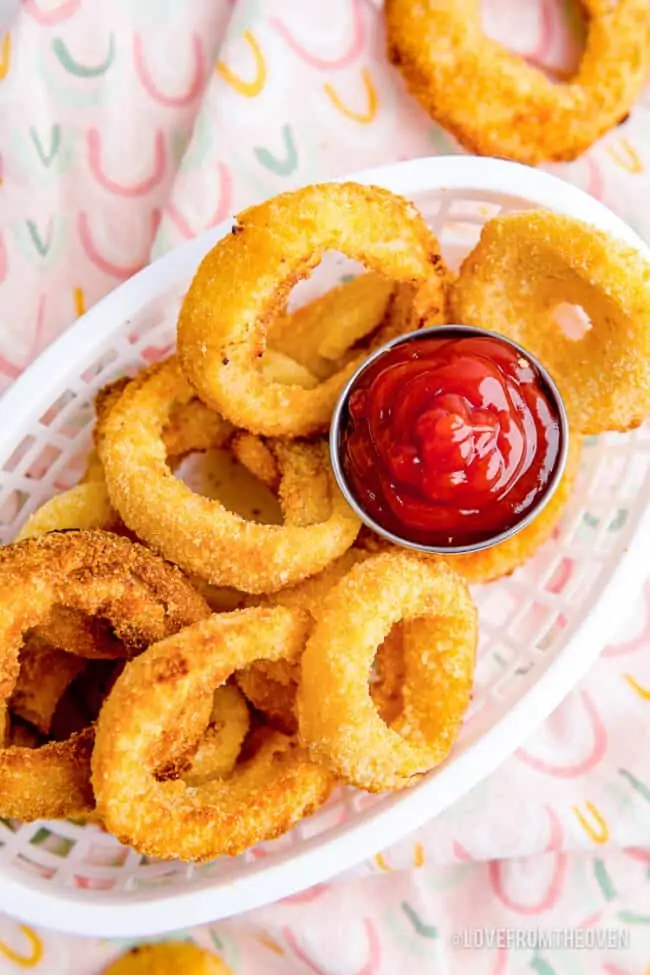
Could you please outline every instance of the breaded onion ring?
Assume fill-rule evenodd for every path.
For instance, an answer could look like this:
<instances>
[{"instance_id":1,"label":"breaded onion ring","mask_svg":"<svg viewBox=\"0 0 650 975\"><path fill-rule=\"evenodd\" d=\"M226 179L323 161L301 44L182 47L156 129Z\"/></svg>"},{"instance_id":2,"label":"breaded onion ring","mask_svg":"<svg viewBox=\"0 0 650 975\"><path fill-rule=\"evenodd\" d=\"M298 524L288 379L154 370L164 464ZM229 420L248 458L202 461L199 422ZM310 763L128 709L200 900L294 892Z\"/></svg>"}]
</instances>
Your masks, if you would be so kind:
<instances>
[{"instance_id":1,"label":"breaded onion ring","mask_svg":"<svg viewBox=\"0 0 650 975\"><path fill-rule=\"evenodd\" d=\"M332 289L291 313L280 315L270 326L268 333L268 349L279 350L301 364L320 380L329 379L337 370L339 360L350 352L353 346L373 333L380 325L385 315L395 286L392 282L372 273L366 273Z\"/></svg>"},{"instance_id":2,"label":"breaded onion ring","mask_svg":"<svg viewBox=\"0 0 650 975\"><path fill-rule=\"evenodd\" d=\"M300 739L315 760L324 761L339 778L368 791L396 790L409 785L448 756L470 699L477 637L477 614L465 582L443 563L427 563L406 553L379 554L352 568L324 600L318 612L316 625L301 659L301 677L297 700ZM404 621L404 668L403 709L390 728L381 720L368 689L368 674L379 645L400 620Z\"/></svg>"},{"instance_id":3,"label":"breaded onion ring","mask_svg":"<svg viewBox=\"0 0 650 975\"><path fill-rule=\"evenodd\" d=\"M92 727L71 735L66 741L52 741L35 748L13 745L0 749L0 815L29 822L39 819L65 818L89 812L93 809L94 801L90 778L90 764L94 735Z\"/></svg>"},{"instance_id":4,"label":"breaded onion ring","mask_svg":"<svg viewBox=\"0 0 650 975\"><path fill-rule=\"evenodd\" d=\"M182 776L187 786L199 786L217 777L227 775L234 769L250 725L250 715L244 696L234 685L222 685L214 693L209 721L191 758L189 770Z\"/></svg>"},{"instance_id":5,"label":"breaded onion ring","mask_svg":"<svg viewBox=\"0 0 650 975\"><path fill-rule=\"evenodd\" d=\"M650 65L650 7L647 0L581 0L588 18L587 40L580 64L572 79L560 85L483 32L480 0L386 0L384 6L389 60L399 69L410 92L433 118L451 132L466 149L476 154L505 157L529 164L575 159L602 135L624 119L642 88Z\"/></svg>"},{"instance_id":6,"label":"breaded onion ring","mask_svg":"<svg viewBox=\"0 0 650 975\"><path fill-rule=\"evenodd\" d=\"M135 946L117 960L104 969L101 975L233 975L231 969L218 957L193 943L185 941L177 941Z\"/></svg>"},{"instance_id":7,"label":"breaded onion ring","mask_svg":"<svg viewBox=\"0 0 650 975\"><path fill-rule=\"evenodd\" d=\"M25 642L20 652L20 668L17 681L10 700L10 708L12 713L27 721L45 735L49 732L56 707L65 691L74 679L81 673L85 665L83 659L52 646L33 633Z\"/></svg>"},{"instance_id":8,"label":"breaded onion ring","mask_svg":"<svg viewBox=\"0 0 650 975\"><path fill-rule=\"evenodd\" d=\"M295 705L300 670L299 659L292 661L285 660L273 661L257 661L235 675L237 683L247 700L270 722L271 726L288 735L294 735L298 729Z\"/></svg>"},{"instance_id":9,"label":"breaded onion ring","mask_svg":"<svg viewBox=\"0 0 650 975\"><path fill-rule=\"evenodd\" d=\"M595 435L607 430L626 430L638 425L650 412L650 262L632 248L578 220L544 210L511 213L493 219L484 226L480 241L464 262L450 298L456 321L488 328L517 341L542 361L557 383L565 403L573 431ZM564 336L555 318L559 306L567 303L583 307L591 321L591 328L578 341Z\"/></svg>"},{"instance_id":10,"label":"breaded onion ring","mask_svg":"<svg viewBox=\"0 0 650 975\"><path fill-rule=\"evenodd\" d=\"M582 438L577 435L571 435L565 469L557 489L546 505L530 524L516 534L492 547L467 554L448 554L444 558L415 553L415 556L426 560L445 561L471 583L488 583L509 575L535 555L539 548L550 538L558 524L573 493L582 455ZM374 534L366 533L355 543L367 552L394 551L398 548Z\"/></svg>"},{"instance_id":11,"label":"breaded onion ring","mask_svg":"<svg viewBox=\"0 0 650 975\"><path fill-rule=\"evenodd\" d=\"M569 449L565 470L556 491L546 505L530 524L516 534L492 547L471 553L446 556L445 561L470 583L487 583L511 574L516 569L530 559L551 536L562 516L573 491L580 464L582 449L582 438L574 435L569 442Z\"/></svg>"},{"instance_id":12,"label":"breaded onion ring","mask_svg":"<svg viewBox=\"0 0 650 975\"><path fill-rule=\"evenodd\" d=\"M326 428L339 391L356 363L352 363L311 390L266 381L259 366L271 321L283 307L292 287L317 265L326 249L336 249L396 281L423 285L417 295L422 311L435 316L444 304L446 273L436 239L415 206L383 189L347 183L312 186L277 197L241 213L232 234L220 241L202 262L184 300L178 323L178 355L183 371L201 399L236 424L255 433L273 436L305 436Z\"/></svg>"},{"instance_id":13,"label":"breaded onion ring","mask_svg":"<svg viewBox=\"0 0 650 975\"><path fill-rule=\"evenodd\" d=\"M327 497L327 516L318 524L265 525L246 521L226 509L220 502L197 495L173 475L166 463L166 451L160 433L174 405L190 400L194 394L173 359L149 369L148 376L129 386L103 422L98 447L104 465L110 498L128 527L166 557L215 585L231 586L246 592L271 592L316 573L352 545L360 524L336 488L324 444L297 444L283 448L278 457L281 475L280 498L285 514L292 501L303 510L310 506L310 499Z\"/></svg>"},{"instance_id":14,"label":"breaded onion ring","mask_svg":"<svg viewBox=\"0 0 650 975\"><path fill-rule=\"evenodd\" d=\"M231 775L191 788L180 780L160 781L155 775L158 747L152 755L152 744L178 725L178 715L196 707L233 673L257 658L279 659L296 654L304 642L309 624L307 615L293 609L261 607L214 616L156 644L126 666L99 716L92 762L94 787L99 811L110 832L146 855L187 860L207 860L223 854L234 855L258 842L279 836L325 800L334 784L329 771L313 763L290 739L273 734L252 759L237 766Z\"/></svg>"},{"instance_id":15,"label":"breaded onion ring","mask_svg":"<svg viewBox=\"0 0 650 975\"><path fill-rule=\"evenodd\" d=\"M258 437L246 431L238 431L233 437L230 444L230 448L235 458L263 484L273 492L277 492L280 486L280 473L276 459L271 449Z\"/></svg>"},{"instance_id":16,"label":"breaded onion ring","mask_svg":"<svg viewBox=\"0 0 650 975\"><path fill-rule=\"evenodd\" d=\"M53 531L62 531L72 529L92 529L101 528L109 530L119 524L119 518L111 506L105 484L98 480L79 484L49 499L28 518L16 537L16 541L41 535Z\"/></svg>"},{"instance_id":17,"label":"breaded onion ring","mask_svg":"<svg viewBox=\"0 0 650 975\"><path fill-rule=\"evenodd\" d=\"M0 702L6 702L12 693L19 675L19 653L25 633L49 619L53 607L59 603L85 614L101 613L129 643L154 641L210 614L207 606L175 567L166 563L141 546L103 531L50 534L0 548ZM11 747L0 749L0 815L29 820L79 814L92 807L92 793L88 781L88 763L92 742L92 731L85 731L63 742L53 742L34 750Z\"/></svg>"}]
</instances>

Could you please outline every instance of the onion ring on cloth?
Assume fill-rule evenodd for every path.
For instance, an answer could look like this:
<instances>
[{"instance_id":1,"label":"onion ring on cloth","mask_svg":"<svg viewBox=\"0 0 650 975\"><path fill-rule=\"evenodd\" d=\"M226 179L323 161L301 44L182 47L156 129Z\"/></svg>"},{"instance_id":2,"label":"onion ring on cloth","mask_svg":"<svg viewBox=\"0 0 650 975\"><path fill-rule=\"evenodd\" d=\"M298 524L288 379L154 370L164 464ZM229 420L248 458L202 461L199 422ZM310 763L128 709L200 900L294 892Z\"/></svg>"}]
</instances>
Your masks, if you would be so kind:
<instances>
[{"instance_id":1,"label":"onion ring on cloth","mask_svg":"<svg viewBox=\"0 0 650 975\"><path fill-rule=\"evenodd\" d=\"M351 183L333 183L313 186L279 196L240 214L232 233L218 242L201 264L183 302L178 322L178 354L182 370L202 400L237 425L259 434L290 437L305 436L326 429L340 388L356 366L356 360L311 390L266 381L258 364L266 349L268 327L285 304L291 288L317 265L326 249L335 249L395 281L422 286L417 295L418 305L432 320L444 310L447 275L437 241L414 205L383 189Z\"/></svg>"},{"instance_id":2,"label":"onion ring on cloth","mask_svg":"<svg viewBox=\"0 0 650 975\"><path fill-rule=\"evenodd\" d=\"M624 431L638 425L650 412L650 263L634 249L580 221L544 209L505 214L485 224L478 244L465 260L450 297L456 320L490 329L522 344L546 366L562 393L571 427L577 433L598 434L608 430ZM557 319L567 304L583 308L592 324L581 339L565 337Z\"/></svg>"},{"instance_id":3,"label":"onion ring on cloth","mask_svg":"<svg viewBox=\"0 0 650 975\"><path fill-rule=\"evenodd\" d=\"M565 83L555 83L540 70L487 36L482 29L480 0L386 0L384 6L389 60L399 69L410 92L433 118L452 133L465 149L476 154L498 156L533 164L545 161L568 161L576 158L601 136L624 119L642 89L650 64L650 7L647 0L581 0L589 22L582 61L573 77Z\"/></svg>"},{"instance_id":4,"label":"onion ring on cloth","mask_svg":"<svg viewBox=\"0 0 650 975\"><path fill-rule=\"evenodd\" d=\"M400 552L376 555L354 567L325 598L317 614L317 621L301 659L301 676L297 700L300 739L315 759L326 763L339 778L372 792L400 789L411 784L446 757L457 734L470 699L477 638L477 613L464 580L443 563L429 563ZM403 621L404 660L403 709L390 727L380 718L368 688L368 675L378 647L399 621Z\"/></svg>"},{"instance_id":5,"label":"onion ring on cloth","mask_svg":"<svg viewBox=\"0 0 650 975\"><path fill-rule=\"evenodd\" d=\"M182 941L177 942L163 942L146 945L137 945L102 971L101 975L233 975L232 971L220 958L193 943Z\"/></svg>"},{"instance_id":6,"label":"onion ring on cloth","mask_svg":"<svg viewBox=\"0 0 650 975\"><path fill-rule=\"evenodd\" d=\"M243 694L237 687L227 684L217 688L211 699L201 699L200 707L196 707L194 702L190 702L191 715L187 713L180 717L169 735L165 735L157 746L160 752L160 765L157 761L155 772L158 779L181 778L188 785L200 785L214 778L228 774L233 770L250 727L250 713ZM183 731L179 737L179 727Z\"/></svg>"},{"instance_id":7,"label":"onion ring on cloth","mask_svg":"<svg viewBox=\"0 0 650 975\"><path fill-rule=\"evenodd\" d=\"M146 855L187 860L207 860L223 854L234 855L257 843L280 835L326 800L334 781L328 770L310 761L305 752L286 736L272 733L250 760L237 765L231 775L191 787L181 780L159 781L155 774L160 755L158 744L165 735L176 733L180 715L201 705L235 671L260 658L277 659L294 656L303 644L309 628L309 616L294 609L260 607L214 616L156 644L128 664L115 685L99 716L92 762L94 786L99 812L111 833Z\"/></svg>"},{"instance_id":8,"label":"onion ring on cloth","mask_svg":"<svg viewBox=\"0 0 650 975\"><path fill-rule=\"evenodd\" d=\"M174 358L151 368L146 376L130 384L102 423L98 447L104 467L110 498L127 526L166 558L215 585L228 586L247 592L269 592L297 582L321 570L352 545L361 524L337 490L324 444L284 444L277 457L280 470L280 500L285 516L285 525L266 525L247 521L227 510L219 501L199 496L174 476L166 463L166 449L160 433L173 407L192 398L194 392L182 375ZM313 509L312 500L327 501L326 517L318 524L296 524L300 514ZM295 519L289 517L293 506L297 509Z\"/></svg>"},{"instance_id":9,"label":"onion ring on cloth","mask_svg":"<svg viewBox=\"0 0 650 975\"><path fill-rule=\"evenodd\" d=\"M107 532L55 533L5 546L0 553L0 702L6 702L14 691L19 674L19 653L25 633L39 625L46 624L54 606L59 604L90 615L100 613L112 623L117 633L132 642L149 643L209 615L209 608L177 569L140 546ZM92 808L92 792L89 781L89 761L93 735L91 728L62 742L50 742L35 750L12 747L0 749L0 815L29 821L40 818L57 818L81 813Z\"/></svg>"}]
</instances>

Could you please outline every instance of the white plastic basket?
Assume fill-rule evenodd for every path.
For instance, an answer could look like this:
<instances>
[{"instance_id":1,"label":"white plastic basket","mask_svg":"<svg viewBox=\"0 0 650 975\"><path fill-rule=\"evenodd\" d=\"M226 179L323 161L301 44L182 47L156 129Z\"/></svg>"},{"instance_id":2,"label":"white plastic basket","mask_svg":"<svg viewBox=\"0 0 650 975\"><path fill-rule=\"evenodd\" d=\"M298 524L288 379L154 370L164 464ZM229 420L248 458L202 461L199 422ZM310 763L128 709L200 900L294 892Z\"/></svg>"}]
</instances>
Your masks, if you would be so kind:
<instances>
[{"instance_id":1,"label":"white plastic basket","mask_svg":"<svg viewBox=\"0 0 650 975\"><path fill-rule=\"evenodd\" d=\"M225 858L200 866L149 861L96 828L57 822L23 825L0 821L0 909L27 921L82 935L123 936L157 933L228 916L292 894L360 862L435 816L500 764L556 706L596 658L643 578L650 528L650 429L643 427L627 435L607 435L587 442L577 490L557 534L530 563L511 577L475 591L481 612L481 639L474 700L470 714L451 758L412 790L382 797L342 790L329 805L281 839L235 859ZM102 385L168 350L173 342L177 304L200 259L232 225L226 223L167 255L100 302L42 356L0 401L0 527L2 542L10 541L27 516L52 494L76 482L90 440L91 398ZM650 254L640 239L610 211L576 188L542 172L499 160L454 157L412 161L356 175L357 182L380 184L415 201L432 225L452 266L473 246L486 219L501 211L542 206L586 220ZM337 282L350 263L334 254L299 291L302 299Z\"/></svg>"}]
</instances>

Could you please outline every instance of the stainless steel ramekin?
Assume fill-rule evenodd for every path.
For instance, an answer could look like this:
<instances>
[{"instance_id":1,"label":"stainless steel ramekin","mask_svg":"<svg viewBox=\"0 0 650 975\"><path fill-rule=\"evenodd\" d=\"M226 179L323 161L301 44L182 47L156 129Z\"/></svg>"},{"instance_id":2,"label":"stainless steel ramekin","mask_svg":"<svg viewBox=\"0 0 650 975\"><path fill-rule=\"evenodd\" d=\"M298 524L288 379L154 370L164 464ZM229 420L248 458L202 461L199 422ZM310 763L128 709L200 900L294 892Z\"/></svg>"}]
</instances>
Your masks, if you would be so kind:
<instances>
[{"instance_id":1,"label":"stainless steel ramekin","mask_svg":"<svg viewBox=\"0 0 650 975\"><path fill-rule=\"evenodd\" d=\"M380 347L364 360L345 385L335 406L330 429L329 448L332 467L338 485L347 502L366 526L385 539L399 546L432 554L459 554L475 552L489 548L512 537L530 524L551 499L559 484L565 467L569 442L569 429L565 406L556 384L544 366L525 349L515 342L496 333L473 326L451 324L422 329L402 335ZM367 368L396 346L431 336L436 338L457 337L461 335L489 337L505 344L529 361L538 372L542 384L549 398L556 408L561 430L560 450L555 469L545 492L521 520L507 530L479 542L462 546L435 546L418 543L394 534L376 522L360 505L345 477L341 460L341 433L347 419L347 406L350 394Z\"/></svg>"}]
</instances>

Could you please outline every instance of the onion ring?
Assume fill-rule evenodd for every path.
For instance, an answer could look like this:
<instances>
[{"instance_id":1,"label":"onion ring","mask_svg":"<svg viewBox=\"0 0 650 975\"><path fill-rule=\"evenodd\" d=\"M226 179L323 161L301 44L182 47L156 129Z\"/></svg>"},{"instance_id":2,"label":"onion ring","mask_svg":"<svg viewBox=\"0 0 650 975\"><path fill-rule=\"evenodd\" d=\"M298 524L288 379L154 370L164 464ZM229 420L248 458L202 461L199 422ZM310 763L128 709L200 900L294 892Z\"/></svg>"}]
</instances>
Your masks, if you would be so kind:
<instances>
[{"instance_id":1,"label":"onion ring","mask_svg":"<svg viewBox=\"0 0 650 975\"><path fill-rule=\"evenodd\" d=\"M183 941L136 945L102 971L102 975L233 975L231 969L217 956L193 943Z\"/></svg>"},{"instance_id":2,"label":"onion ring","mask_svg":"<svg viewBox=\"0 0 650 975\"><path fill-rule=\"evenodd\" d=\"M281 473L280 499L285 511L292 498L304 509L315 496L322 497L326 483L328 498L328 516L318 525L263 525L249 522L228 511L219 501L198 496L174 477L165 462L165 449L160 432L174 405L190 400L194 394L173 359L150 369L146 378L128 387L106 417L98 444L111 500L128 527L168 559L213 584L229 586L248 592L269 592L291 584L317 572L352 545L360 524L337 490L323 444L296 444L277 455Z\"/></svg>"},{"instance_id":3,"label":"onion ring","mask_svg":"<svg viewBox=\"0 0 650 975\"><path fill-rule=\"evenodd\" d=\"M545 365L559 386L573 431L595 435L607 430L626 430L638 425L650 412L650 343L647 325L650 315L650 263L634 249L580 221L544 209L507 214L491 220L484 226L479 243L465 260L450 297L456 320L489 328L521 343ZM591 327L579 341L565 337L555 319L558 307L565 303L582 306L591 320Z\"/></svg>"},{"instance_id":4,"label":"onion ring","mask_svg":"<svg viewBox=\"0 0 650 975\"><path fill-rule=\"evenodd\" d=\"M444 561L471 583L485 583L492 582L509 575L535 555L537 551L551 536L556 528L573 493L582 455L582 438L573 434L569 440L569 447L565 470L556 491L546 505L530 524L511 537L489 548L466 554L450 554L443 557L414 553L413 556L429 561ZM389 551L401 551L398 547L370 532L361 534L355 545L369 553Z\"/></svg>"},{"instance_id":5,"label":"onion ring","mask_svg":"<svg viewBox=\"0 0 650 975\"><path fill-rule=\"evenodd\" d=\"M397 281L422 285L417 297L422 310L434 315L444 303L447 276L437 241L414 206L385 190L351 183L334 183L308 187L273 199L241 213L232 234L221 240L202 262L181 307L178 328L178 355L183 371L201 399L236 424L258 434L293 437L309 435L326 428L339 391L356 364L352 363L311 390L264 381L258 361L265 352L268 325L284 304L293 285L315 267L326 249L335 249L370 266L373 270Z\"/></svg>"},{"instance_id":6,"label":"onion ring","mask_svg":"<svg viewBox=\"0 0 650 975\"><path fill-rule=\"evenodd\" d=\"M191 704L195 708L235 671L263 655L273 660L296 654L303 644L309 625L308 617L298 611L276 608L257 608L216 615L154 645L125 667L99 717L93 760L93 781L99 813L112 833L145 855L190 860L206 860L222 854L235 855L253 844L279 835L326 800L334 781L327 770L309 761L305 753L286 737L273 734L251 760L237 766L230 777L213 780L197 787L189 787L180 780L159 782L155 774L156 755L150 745L178 724L178 715ZM123 797L133 794L137 809Z\"/></svg>"},{"instance_id":7,"label":"onion ring","mask_svg":"<svg viewBox=\"0 0 650 975\"><path fill-rule=\"evenodd\" d=\"M209 723L192 757L189 771L182 776L187 786L198 786L220 776L224 776L233 771L250 726L250 714L243 695L234 685L225 685L218 688L214 693Z\"/></svg>"},{"instance_id":8,"label":"onion ring","mask_svg":"<svg viewBox=\"0 0 650 975\"><path fill-rule=\"evenodd\" d=\"M90 812L95 804L90 779L90 764L94 735L92 727L70 736L65 742L52 741L35 748L13 745L0 749L0 815L29 822L39 819L65 818Z\"/></svg>"},{"instance_id":9,"label":"onion ring","mask_svg":"<svg viewBox=\"0 0 650 975\"><path fill-rule=\"evenodd\" d=\"M573 492L582 454L582 437L570 437L566 467L557 489L547 504L529 525L516 534L494 546L477 552L447 556L445 561L471 583L487 583L509 575L532 557L551 536L561 518Z\"/></svg>"},{"instance_id":10,"label":"onion ring","mask_svg":"<svg viewBox=\"0 0 650 975\"><path fill-rule=\"evenodd\" d=\"M291 313L281 315L271 324L268 334L268 348L285 353L301 364L320 380L329 379L344 363L340 361L358 343L372 334L380 325L385 315L395 285L374 273L366 273L332 289Z\"/></svg>"},{"instance_id":11,"label":"onion ring","mask_svg":"<svg viewBox=\"0 0 650 975\"><path fill-rule=\"evenodd\" d=\"M10 701L10 711L30 723L44 735L49 732L56 707L68 686L81 672L85 666L83 659L52 646L37 636L32 634L25 642L20 652L20 670Z\"/></svg>"},{"instance_id":12,"label":"onion ring","mask_svg":"<svg viewBox=\"0 0 650 975\"><path fill-rule=\"evenodd\" d=\"M566 84L556 84L538 69L487 36L482 29L480 0L428 0L416 4L409 0L387 0L384 6L389 60L399 69L410 92L433 118L452 133L465 149L476 154L506 157L533 165L545 161L568 161L576 158L601 136L624 119L643 86L650 66L650 9L646 0L581 0L589 21L586 44L578 70Z\"/></svg>"},{"instance_id":13,"label":"onion ring","mask_svg":"<svg viewBox=\"0 0 650 975\"><path fill-rule=\"evenodd\" d=\"M177 631L180 627L206 617L210 609L176 569L140 546L106 532L53 533L0 548L0 702L9 700L19 675L19 652L25 632L47 621L53 607L57 602L86 614L103 613L128 642L148 643ZM79 814L92 808L92 793L88 779L88 763L92 746L93 731L89 729L63 742L52 742L34 750L11 747L0 749L0 815L30 820Z\"/></svg>"},{"instance_id":14,"label":"onion ring","mask_svg":"<svg viewBox=\"0 0 650 975\"><path fill-rule=\"evenodd\" d=\"M111 506L105 484L98 480L79 484L51 498L33 513L24 524L16 537L16 541L41 535L53 531L62 531L72 529L91 529L102 528L108 530L118 525L119 518Z\"/></svg>"},{"instance_id":15,"label":"onion ring","mask_svg":"<svg viewBox=\"0 0 650 975\"><path fill-rule=\"evenodd\" d=\"M275 493L280 488L280 473L276 459L269 447L258 437L246 431L238 431L234 436L230 444L230 449L237 460L263 484Z\"/></svg>"},{"instance_id":16,"label":"onion ring","mask_svg":"<svg viewBox=\"0 0 650 975\"><path fill-rule=\"evenodd\" d=\"M477 613L463 579L442 563L427 563L404 553L379 554L352 568L322 602L315 627L301 659L301 678L297 700L300 739L314 759L325 762L339 778L368 791L394 790L407 786L446 757L458 732L470 698L477 637ZM404 661L403 710L390 728L381 720L368 689L368 673L379 644L398 621L404 620Z\"/></svg>"}]
</instances>

